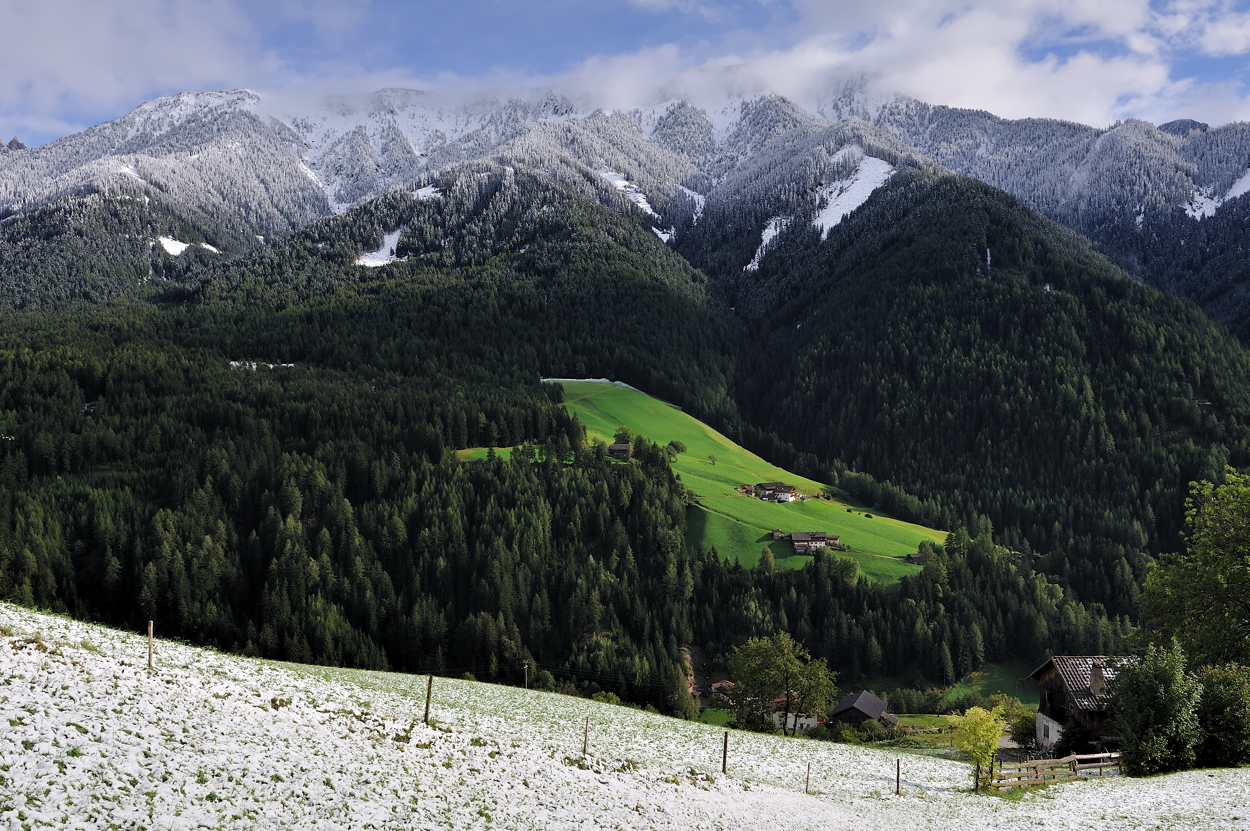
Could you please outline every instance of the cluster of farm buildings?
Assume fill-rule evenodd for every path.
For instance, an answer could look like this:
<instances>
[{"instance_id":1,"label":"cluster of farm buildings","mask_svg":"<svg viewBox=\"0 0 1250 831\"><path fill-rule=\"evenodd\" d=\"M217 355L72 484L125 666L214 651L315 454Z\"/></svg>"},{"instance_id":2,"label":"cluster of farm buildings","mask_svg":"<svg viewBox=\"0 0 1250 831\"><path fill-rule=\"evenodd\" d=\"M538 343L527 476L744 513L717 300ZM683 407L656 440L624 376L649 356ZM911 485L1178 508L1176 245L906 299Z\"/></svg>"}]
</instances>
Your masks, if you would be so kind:
<instances>
[{"instance_id":1,"label":"cluster of farm buildings","mask_svg":"<svg viewBox=\"0 0 1250 831\"><path fill-rule=\"evenodd\" d=\"M869 720L876 721L886 728L898 727L898 717L888 712L886 703L869 691L863 690L844 698L825 715L816 715L789 713L785 729L805 732L820 724L844 723L857 727ZM714 700L723 703L731 703L734 681L722 680L696 690L702 698ZM788 703L786 695L780 695L771 702L769 707L774 724L779 728Z\"/></svg>"},{"instance_id":2,"label":"cluster of farm buildings","mask_svg":"<svg viewBox=\"0 0 1250 831\"><path fill-rule=\"evenodd\" d=\"M780 482L770 482L766 483L758 483L753 486L744 484L737 488L737 492L756 497L763 501L769 501L782 503L802 500L806 498L793 486Z\"/></svg>"},{"instance_id":3,"label":"cluster of farm buildings","mask_svg":"<svg viewBox=\"0 0 1250 831\"><path fill-rule=\"evenodd\" d=\"M1091 738L1094 745L1101 749L1118 746L1121 740L1115 733L1110 709L1110 685L1115 676L1114 659L1104 656L1053 656L1026 677L1039 683L1039 706L1035 721L1037 747L1044 753L1050 752L1062 736L1064 728L1076 723ZM868 690L862 690L844 698L826 714L789 714L786 727L803 733L819 724L843 722L857 727L867 720L874 720L886 728L897 727L899 718L887 711L887 704ZM732 703L734 681L722 680L694 689L704 705ZM786 696L777 696L770 706L774 723L779 727L786 708Z\"/></svg>"}]
</instances>

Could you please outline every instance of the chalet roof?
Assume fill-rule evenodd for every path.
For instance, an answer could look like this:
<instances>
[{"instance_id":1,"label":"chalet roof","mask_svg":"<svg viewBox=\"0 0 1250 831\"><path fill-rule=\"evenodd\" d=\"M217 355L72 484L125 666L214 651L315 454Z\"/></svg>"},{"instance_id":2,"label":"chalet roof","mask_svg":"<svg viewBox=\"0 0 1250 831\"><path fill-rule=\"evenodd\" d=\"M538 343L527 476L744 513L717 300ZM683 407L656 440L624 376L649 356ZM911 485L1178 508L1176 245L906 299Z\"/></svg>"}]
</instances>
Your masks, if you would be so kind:
<instances>
[{"instance_id":1,"label":"chalet roof","mask_svg":"<svg viewBox=\"0 0 1250 831\"><path fill-rule=\"evenodd\" d=\"M1041 676L1053 664L1076 707L1081 710L1094 711L1102 709L1109 698L1109 687L1105 686L1103 694L1095 696L1090 689L1090 681L1092 666L1097 659L1102 665L1104 679L1109 685L1116 677L1115 660L1108 656L1052 656L1026 677L1040 680Z\"/></svg>"},{"instance_id":2,"label":"chalet roof","mask_svg":"<svg viewBox=\"0 0 1250 831\"><path fill-rule=\"evenodd\" d=\"M769 482L767 483L758 483L756 487L767 490L775 490L787 487L783 482Z\"/></svg>"},{"instance_id":3,"label":"chalet roof","mask_svg":"<svg viewBox=\"0 0 1250 831\"><path fill-rule=\"evenodd\" d=\"M790 537L791 541L796 542L809 542L812 538L812 532L791 532Z\"/></svg>"},{"instance_id":4,"label":"chalet roof","mask_svg":"<svg viewBox=\"0 0 1250 831\"><path fill-rule=\"evenodd\" d=\"M609 451L621 451L631 449L633 445L626 443L614 443L609 446Z\"/></svg>"},{"instance_id":5,"label":"chalet roof","mask_svg":"<svg viewBox=\"0 0 1250 831\"><path fill-rule=\"evenodd\" d=\"M840 701L829 716L835 719L841 714L855 710L872 719L880 719L887 706L885 702L868 691L864 690L849 696Z\"/></svg>"}]
</instances>

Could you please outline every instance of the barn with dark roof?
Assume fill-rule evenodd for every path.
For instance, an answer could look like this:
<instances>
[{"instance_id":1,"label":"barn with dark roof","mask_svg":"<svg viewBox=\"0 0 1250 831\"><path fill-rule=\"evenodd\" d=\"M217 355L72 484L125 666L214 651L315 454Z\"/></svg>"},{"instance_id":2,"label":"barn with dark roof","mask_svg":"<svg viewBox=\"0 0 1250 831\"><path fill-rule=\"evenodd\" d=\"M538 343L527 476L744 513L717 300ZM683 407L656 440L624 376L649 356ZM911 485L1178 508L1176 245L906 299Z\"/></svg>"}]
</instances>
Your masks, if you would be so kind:
<instances>
[{"instance_id":1,"label":"barn with dark roof","mask_svg":"<svg viewBox=\"0 0 1250 831\"><path fill-rule=\"evenodd\" d=\"M880 723L883 727L892 728L899 724L896 716L888 712L886 703L869 691L864 690L842 699L829 715L829 722L841 722L857 726L869 720L874 720Z\"/></svg>"}]
</instances>

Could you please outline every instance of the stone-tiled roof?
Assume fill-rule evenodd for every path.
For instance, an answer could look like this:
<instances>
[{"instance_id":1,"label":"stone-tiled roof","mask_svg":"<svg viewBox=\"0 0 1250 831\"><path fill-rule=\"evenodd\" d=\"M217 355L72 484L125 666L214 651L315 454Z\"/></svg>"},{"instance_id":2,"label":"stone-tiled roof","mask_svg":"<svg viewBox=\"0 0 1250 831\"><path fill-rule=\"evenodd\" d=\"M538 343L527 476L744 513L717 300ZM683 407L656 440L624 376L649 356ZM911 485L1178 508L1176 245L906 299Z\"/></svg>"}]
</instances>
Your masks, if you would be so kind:
<instances>
[{"instance_id":1,"label":"stone-tiled roof","mask_svg":"<svg viewBox=\"0 0 1250 831\"><path fill-rule=\"evenodd\" d=\"M1110 684L1115 678L1115 659L1107 656L1053 656L1031 673L1028 678L1038 678L1053 663L1077 709L1092 711L1103 709L1110 697ZM1096 695L1090 689L1091 672L1095 660L1101 663L1105 683L1102 694Z\"/></svg>"}]
</instances>

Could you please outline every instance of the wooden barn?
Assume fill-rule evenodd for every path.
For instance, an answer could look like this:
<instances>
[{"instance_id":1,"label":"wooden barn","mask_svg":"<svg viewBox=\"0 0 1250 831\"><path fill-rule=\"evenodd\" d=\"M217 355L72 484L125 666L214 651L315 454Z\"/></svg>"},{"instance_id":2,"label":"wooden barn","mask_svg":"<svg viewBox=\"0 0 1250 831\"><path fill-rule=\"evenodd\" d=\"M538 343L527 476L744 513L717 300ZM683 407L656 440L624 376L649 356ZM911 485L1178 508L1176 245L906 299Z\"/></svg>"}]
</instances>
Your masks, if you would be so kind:
<instances>
[{"instance_id":1,"label":"wooden barn","mask_svg":"<svg viewBox=\"0 0 1250 831\"><path fill-rule=\"evenodd\" d=\"M1039 708L1036 720L1036 740L1039 748L1050 750L1060 738L1070 717L1096 738L1097 742L1104 745L1120 743L1111 724L1112 714L1108 706L1110 695L1109 685L1115 678L1114 662L1107 656L1052 656L1027 677L1038 681L1039 687Z\"/></svg>"},{"instance_id":2,"label":"wooden barn","mask_svg":"<svg viewBox=\"0 0 1250 831\"><path fill-rule=\"evenodd\" d=\"M845 698L836 705L829 716L829 722L843 722L857 727L868 720L875 720L887 729L898 726L898 718L887 711L886 703L869 691L864 690Z\"/></svg>"}]
</instances>

